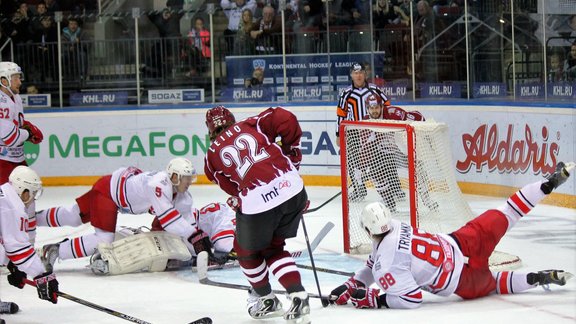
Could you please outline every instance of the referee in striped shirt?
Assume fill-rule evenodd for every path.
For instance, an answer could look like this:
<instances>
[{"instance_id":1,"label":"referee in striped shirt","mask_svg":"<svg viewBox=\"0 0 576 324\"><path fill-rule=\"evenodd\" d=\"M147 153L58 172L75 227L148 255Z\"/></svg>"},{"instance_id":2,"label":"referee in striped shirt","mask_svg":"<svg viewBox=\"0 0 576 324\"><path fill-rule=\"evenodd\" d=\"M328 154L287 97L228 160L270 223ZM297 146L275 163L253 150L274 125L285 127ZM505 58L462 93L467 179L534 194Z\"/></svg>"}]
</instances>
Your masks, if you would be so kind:
<instances>
[{"instance_id":1,"label":"referee in striped shirt","mask_svg":"<svg viewBox=\"0 0 576 324\"><path fill-rule=\"evenodd\" d=\"M367 82L366 66L362 63L355 63L351 66L350 73L352 84L341 92L339 99L337 109L337 117L336 140L337 145L340 146L339 137L339 129L340 123L344 120L358 121L370 118L365 104L367 97L373 94L381 97L385 107L389 106L390 102L386 95L376 85ZM354 189L349 195L349 201L361 201L367 194L366 187L362 178L360 170L357 166L359 159L358 157L360 146L356 146L354 150L348 151L349 161L350 178ZM360 132L350 131L346 141L356 140L360 140Z\"/></svg>"}]
</instances>

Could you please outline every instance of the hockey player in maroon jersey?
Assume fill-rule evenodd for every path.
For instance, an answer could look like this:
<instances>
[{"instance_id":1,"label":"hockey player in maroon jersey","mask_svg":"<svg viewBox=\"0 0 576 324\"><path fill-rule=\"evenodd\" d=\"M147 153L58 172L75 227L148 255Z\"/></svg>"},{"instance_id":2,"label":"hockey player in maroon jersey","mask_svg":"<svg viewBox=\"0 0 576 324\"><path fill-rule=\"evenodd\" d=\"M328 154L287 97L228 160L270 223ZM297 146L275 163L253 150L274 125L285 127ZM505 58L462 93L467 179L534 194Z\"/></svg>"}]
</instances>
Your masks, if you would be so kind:
<instances>
[{"instance_id":1,"label":"hockey player in maroon jersey","mask_svg":"<svg viewBox=\"0 0 576 324\"><path fill-rule=\"evenodd\" d=\"M52 269L56 259L67 259L87 257L92 255L100 243L109 243L114 242L118 212L133 214L152 213L158 218L162 227L168 232L183 238L190 251L198 252L207 248L208 235L193 226L182 216L183 211L190 213L193 202L191 196L187 190L196 178L196 172L189 160L184 158L176 158L171 160L165 171L143 172L136 167L121 168L108 175L101 178L94 184L91 190L76 199L76 204L64 207L55 207L40 211L36 215L38 226L78 226L88 222L96 228L93 233L65 240L59 243L45 245L42 250L42 259L47 269Z\"/></svg>"},{"instance_id":2,"label":"hockey player in maroon jersey","mask_svg":"<svg viewBox=\"0 0 576 324\"><path fill-rule=\"evenodd\" d=\"M24 280L29 276L33 277L38 291L39 298L47 300L53 303L57 303L58 282L55 275L50 271L46 271L30 240L27 229L28 216L25 209L42 194L42 183L37 173L27 166L17 166L9 176L9 181L0 186L0 265L6 265L10 273L7 277L9 284L21 289L25 286ZM0 313L14 313L18 311L18 306L14 303L0 302Z\"/></svg>"},{"instance_id":3,"label":"hockey player in maroon jersey","mask_svg":"<svg viewBox=\"0 0 576 324\"><path fill-rule=\"evenodd\" d=\"M331 302L340 305L347 304L348 299L357 308L396 308L407 309L420 307L423 299L422 290L442 296L447 296L454 293L464 299L480 298L492 294L508 294L517 293L539 286L547 288L548 284L564 285L573 275L562 270L549 270L527 273L507 271L490 271L488 260L501 238L542 199L567 180L576 164L572 162L567 164L560 162L555 171L548 179L529 184L511 196L503 206L486 211L457 230L449 234L430 234L392 218L389 210L379 202L368 204L361 215L361 224L373 241L373 250L364 267L358 271L342 285L333 290L330 295ZM378 288L369 288L374 283L378 284Z\"/></svg>"},{"instance_id":4,"label":"hockey player in maroon jersey","mask_svg":"<svg viewBox=\"0 0 576 324\"><path fill-rule=\"evenodd\" d=\"M300 219L308 203L307 195L298 170L302 156L299 148L302 132L295 115L281 107L267 109L257 115L236 123L234 115L222 105L209 109L206 115L206 123L211 141L205 160L205 175L230 196L229 202L236 210L237 231L234 246L242 271L252 286L248 301L248 312L254 318L263 318L283 315L284 319L297 323L308 323L309 301L294 260L284 248L285 240L297 235ZM283 311L281 302L272 291L269 281L269 271L274 275L289 294L291 304L287 311ZM275 142L278 136L281 140L281 146Z\"/></svg>"}]
</instances>

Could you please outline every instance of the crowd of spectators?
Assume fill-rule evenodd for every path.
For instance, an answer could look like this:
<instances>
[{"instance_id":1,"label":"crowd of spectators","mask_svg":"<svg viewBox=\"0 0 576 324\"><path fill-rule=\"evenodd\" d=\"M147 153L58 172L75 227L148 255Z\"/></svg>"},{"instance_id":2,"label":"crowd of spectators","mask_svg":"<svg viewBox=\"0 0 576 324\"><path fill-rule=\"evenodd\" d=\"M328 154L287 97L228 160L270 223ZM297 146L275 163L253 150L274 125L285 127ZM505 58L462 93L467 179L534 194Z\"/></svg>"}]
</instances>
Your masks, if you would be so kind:
<instances>
[{"instance_id":1,"label":"crowd of spectators","mask_svg":"<svg viewBox=\"0 0 576 324\"><path fill-rule=\"evenodd\" d=\"M318 53L327 52L326 41L330 36L331 52L377 51L386 53L395 65L402 66L406 76L411 75L411 27L414 33L416 77L418 81L437 82L442 79L437 54L452 45L451 33L443 32L452 21L463 12L464 0L287 0L283 9L279 0L220 0L220 7L227 20L226 29L215 36L215 54L210 51L210 32L205 21L206 13L201 10L185 16L184 0L168 0L164 10L146 12L147 20L158 32L158 40L148 52L156 53L143 61L149 71L157 71L147 75L155 77L160 75L159 71L169 71L179 67L186 77L196 77L207 71L211 57L277 54L282 53L282 22L287 30L286 49L287 54ZM31 80L41 81L52 80L56 77L52 71L58 59L55 44L59 32L64 45L62 58L65 63L64 77L70 79L88 79L89 41L81 18L86 11L96 9L97 0L1 0L0 5L0 48L9 37L13 44L34 44L21 54L27 56L24 65ZM571 50L560 51L550 56L549 80L568 81L574 80L574 45ZM565 34L576 34L576 14L557 27ZM57 11L67 12L58 31L53 15ZM192 19L190 30L181 30L181 19ZM371 23L373 32L368 38L361 38L370 28ZM354 41L363 43L371 46L353 47ZM300 46L305 41L313 46ZM7 55L5 47L1 55ZM284 16L278 13L284 9Z\"/></svg>"}]
</instances>

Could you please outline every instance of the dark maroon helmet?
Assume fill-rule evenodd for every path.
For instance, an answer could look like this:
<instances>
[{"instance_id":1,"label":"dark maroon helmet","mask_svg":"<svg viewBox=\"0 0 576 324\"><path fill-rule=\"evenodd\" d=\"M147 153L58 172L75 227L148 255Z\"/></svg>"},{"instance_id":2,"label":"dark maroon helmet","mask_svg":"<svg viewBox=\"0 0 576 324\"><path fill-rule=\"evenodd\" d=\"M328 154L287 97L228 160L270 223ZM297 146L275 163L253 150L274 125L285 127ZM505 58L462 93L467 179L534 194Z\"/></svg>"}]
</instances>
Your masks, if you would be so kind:
<instances>
[{"instance_id":1,"label":"dark maroon helmet","mask_svg":"<svg viewBox=\"0 0 576 324\"><path fill-rule=\"evenodd\" d=\"M209 131L210 138L213 138L223 130L232 125L236 122L234 116L228 109L223 106L216 106L216 107L209 109L206 114L206 124Z\"/></svg>"}]
</instances>

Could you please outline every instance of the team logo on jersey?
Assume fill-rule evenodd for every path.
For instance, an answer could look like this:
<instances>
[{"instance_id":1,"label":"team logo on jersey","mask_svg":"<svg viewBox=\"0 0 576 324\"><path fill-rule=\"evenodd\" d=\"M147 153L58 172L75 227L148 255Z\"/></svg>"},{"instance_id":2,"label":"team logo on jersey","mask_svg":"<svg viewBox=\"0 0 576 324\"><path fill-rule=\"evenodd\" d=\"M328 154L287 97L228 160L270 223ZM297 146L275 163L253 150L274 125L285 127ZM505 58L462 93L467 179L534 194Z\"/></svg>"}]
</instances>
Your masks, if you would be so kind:
<instances>
[{"instance_id":1,"label":"team logo on jersey","mask_svg":"<svg viewBox=\"0 0 576 324\"><path fill-rule=\"evenodd\" d=\"M30 166L34 164L37 159L38 159L40 151L40 145L38 144L34 144L30 142L26 141L24 144L24 151L26 163Z\"/></svg>"},{"instance_id":2,"label":"team logo on jersey","mask_svg":"<svg viewBox=\"0 0 576 324\"><path fill-rule=\"evenodd\" d=\"M278 188L279 190L284 188L288 188L291 187L291 182L287 180L286 180L279 182L279 188Z\"/></svg>"},{"instance_id":3,"label":"team logo on jersey","mask_svg":"<svg viewBox=\"0 0 576 324\"><path fill-rule=\"evenodd\" d=\"M257 60L253 60L253 68L254 70L258 69L265 70L266 62L265 60L261 59L255 59Z\"/></svg>"}]
</instances>

